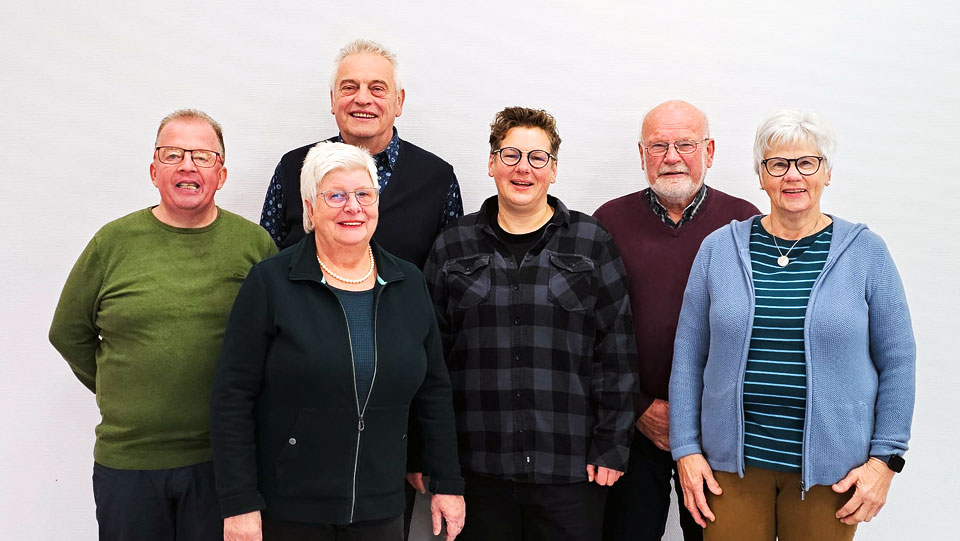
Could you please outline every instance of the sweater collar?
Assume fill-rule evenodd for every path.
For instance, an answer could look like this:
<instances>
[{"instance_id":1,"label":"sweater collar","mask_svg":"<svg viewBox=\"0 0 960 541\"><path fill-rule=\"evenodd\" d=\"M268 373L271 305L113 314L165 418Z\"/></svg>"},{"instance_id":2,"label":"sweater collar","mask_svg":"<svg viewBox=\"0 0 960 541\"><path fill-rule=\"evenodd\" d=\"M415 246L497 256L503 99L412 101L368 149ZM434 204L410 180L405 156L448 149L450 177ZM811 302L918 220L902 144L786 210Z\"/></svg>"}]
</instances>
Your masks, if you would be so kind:
<instances>
[{"instance_id":1,"label":"sweater collar","mask_svg":"<svg viewBox=\"0 0 960 541\"><path fill-rule=\"evenodd\" d=\"M476 215L476 222L478 227L482 230L492 235L496 235L490 221L491 216L496 216L499 208L497 196L492 196L484 201L479 211ZM554 214L547 223L549 225L556 225L569 224L571 215L567 207L557 198L548 194L546 203L554 209Z\"/></svg>"},{"instance_id":2,"label":"sweater collar","mask_svg":"<svg viewBox=\"0 0 960 541\"><path fill-rule=\"evenodd\" d=\"M294 280L309 280L325 284L323 273L317 261L315 235L309 232L293 249L290 265L289 279ZM375 240L371 240L375 260L377 267L377 281L382 284L403 280L406 276L393 257L381 248Z\"/></svg>"},{"instance_id":3,"label":"sweater collar","mask_svg":"<svg viewBox=\"0 0 960 541\"><path fill-rule=\"evenodd\" d=\"M869 229L865 224L849 222L834 215L827 214L833 221L834 227L828 255L828 261L836 257L845 250L852 241L863 231ZM732 220L731 225L735 243L738 251L749 250L749 243L753 220L764 216L760 215L741 221Z\"/></svg>"}]
</instances>

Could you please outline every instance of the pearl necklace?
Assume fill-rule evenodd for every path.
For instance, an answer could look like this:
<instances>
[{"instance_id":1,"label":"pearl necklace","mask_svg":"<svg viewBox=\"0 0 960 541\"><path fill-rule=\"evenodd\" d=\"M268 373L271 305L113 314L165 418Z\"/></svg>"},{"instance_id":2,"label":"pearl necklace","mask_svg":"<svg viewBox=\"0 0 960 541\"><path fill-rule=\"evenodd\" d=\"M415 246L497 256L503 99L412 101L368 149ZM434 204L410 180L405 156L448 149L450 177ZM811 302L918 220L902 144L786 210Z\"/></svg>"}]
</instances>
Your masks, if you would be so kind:
<instances>
[{"instance_id":1,"label":"pearl necklace","mask_svg":"<svg viewBox=\"0 0 960 541\"><path fill-rule=\"evenodd\" d=\"M354 284L358 284L362 283L371 277L374 271L375 265L374 257L372 251L372 246L368 245L368 253L370 261L370 267L366 274L361 279L350 279L342 276L335 273L326 266L317 254L317 260L325 275L328 275L337 280L345 283Z\"/></svg>"},{"instance_id":2,"label":"pearl necklace","mask_svg":"<svg viewBox=\"0 0 960 541\"><path fill-rule=\"evenodd\" d=\"M794 242L794 244L788 249L786 253L782 252L778 245L776 235L770 233L774 241L776 247L780 255L777 259L777 264L781 267L786 267L790 261L788 256L792 249L806 236L802 236ZM823 215L821 215L815 223L813 230L811 233L816 230Z\"/></svg>"}]
</instances>

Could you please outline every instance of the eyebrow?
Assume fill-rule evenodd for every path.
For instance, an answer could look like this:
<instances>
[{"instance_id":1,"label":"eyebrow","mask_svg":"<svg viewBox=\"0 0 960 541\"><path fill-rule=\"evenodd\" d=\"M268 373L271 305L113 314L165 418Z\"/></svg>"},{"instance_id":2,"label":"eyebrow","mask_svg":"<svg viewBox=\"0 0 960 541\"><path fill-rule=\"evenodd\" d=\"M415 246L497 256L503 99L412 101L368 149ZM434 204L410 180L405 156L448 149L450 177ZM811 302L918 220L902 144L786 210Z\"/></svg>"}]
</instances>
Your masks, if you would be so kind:
<instances>
[{"instance_id":1,"label":"eyebrow","mask_svg":"<svg viewBox=\"0 0 960 541\"><path fill-rule=\"evenodd\" d=\"M381 84L389 87L389 83L384 80L376 79L366 82L367 86L375 84ZM362 82L354 79L344 79L340 81L338 86L342 86L344 84L350 83L359 85Z\"/></svg>"}]
</instances>

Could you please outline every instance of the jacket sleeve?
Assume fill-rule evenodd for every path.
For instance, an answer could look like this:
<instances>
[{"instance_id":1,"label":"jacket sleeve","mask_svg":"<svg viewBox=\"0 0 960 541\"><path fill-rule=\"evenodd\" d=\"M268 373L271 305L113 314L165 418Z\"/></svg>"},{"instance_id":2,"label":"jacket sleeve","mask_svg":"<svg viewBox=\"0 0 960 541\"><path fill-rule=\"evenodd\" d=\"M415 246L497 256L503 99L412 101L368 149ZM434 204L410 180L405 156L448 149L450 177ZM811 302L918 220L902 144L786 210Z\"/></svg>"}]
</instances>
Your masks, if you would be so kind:
<instances>
[{"instance_id":1,"label":"jacket sleeve","mask_svg":"<svg viewBox=\"0 0 960 541\"><path fill-rule=\"evenodd\" d=\"M97 238L95 237L88 244L70 272L61 294L49 332L49 341L67 362L80 382L90 390L96 393L96 355L100 346L100 330L96 325L100 294L104 278L104 266L101 260Z\"/></svg>"},{"instance_id":2,"label":"jacket sleeve","mask_svg":"<svg viewBox=\"0 0 960 541\"><path fill-rule=\"evenodd\" d=\"M903 455L908 448L915 396L916 346L903 284L890 254L882 240L878 236L873 260L880 260L872 267L873 271L868 283L867 300L869 315L870 353L878 375L878 386L874 430L870 444L870 456Z\"/></svg>"},{"instance_id":3,"label":"jacket sleeve","mask_svg":"<svg viewBox=\"0 0 960 541\"><path fill-rule=\"evenodd\" d=\"M211 438L217 490L223 518L263 509L266 503L258 491L255 434L254 406L261 388L266 357L274 332L272 321L272 307L258 266L254 266L242 284L230 314L212 387L211 400Z\"/></svg>"},{"instance_id":4,"label":"jacket sleeve","mask_svg":"<svg viewBox=\"0 0 960 541\"><path fill-rule=\"evenodd\" d=\"M595 307L596 337L592 370L591 393L596 409L597 422L594 427L592 443L587 456L587 463L625 472L634 430L638 385L636 361L637 355L625 269L612 239L605 232L597 242L602 243L597 268L599 286Z\"/></svg>"},{"instance_id":5,"label":"jacket sleeve","mask_svg":"<svg viewBox=\"0 0 960 541\"><path fill-rule=\"evenodd\" d=\"M710 332L709 312L710 308L710 295L707 278L708 240L701 247L694 261L685 291L675 340L674 355L669 387L670 417L669 427L672 456L674 460L688 455L702 453L700 437L701 402L703 391L703 375L709 352Z\"/></svg>"},{"instance_id":6,"label":"jacket sleeve","mask_svg":"<svg viewBox=\"0 0 960 541\"><path fill-rule=\"evenodd\" d=\"M430 474L430 491L437 494L453 494L462 495L464 491L464 482L461 476L457 452L456 429L453 408L451 386L447 371L443 354L439 329L434 315L429 293L425 281L423 287L423 300L425 316L430 327L423 344L427 359L427 369L424 380L414 398L414 404L421 426L424 443L423 455L426 469Z\"/></svg>"}]
</instances>

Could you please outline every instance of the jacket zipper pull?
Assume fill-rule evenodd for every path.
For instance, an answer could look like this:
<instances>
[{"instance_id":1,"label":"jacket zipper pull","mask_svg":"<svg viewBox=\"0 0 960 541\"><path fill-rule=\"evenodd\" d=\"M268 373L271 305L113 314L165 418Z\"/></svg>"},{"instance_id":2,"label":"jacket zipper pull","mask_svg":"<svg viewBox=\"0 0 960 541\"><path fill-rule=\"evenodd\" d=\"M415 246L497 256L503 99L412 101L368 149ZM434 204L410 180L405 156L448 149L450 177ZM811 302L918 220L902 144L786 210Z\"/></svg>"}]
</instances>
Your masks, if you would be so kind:
<instances>
[{"instance_id":1,"label":"jacket zipper pull","mask_svg":"<svg viewBox=\"0 0 960 541\"><path fill-rule=\"evenodd\" d=\"M800 481L801 501L804 501L805 491L805 486L803 481Z\"/></svg>"},{"instance_id":2,"label":"jacket zipper pull","mask_svg":"<svg viewBox=\"0 0 960 541\"><path fill-rule=\"evenodd\" d=\"M358 422L358 429L361 433L363 431L365 426L363 416L361 415Z\"/></svg>"}]
</instances>

